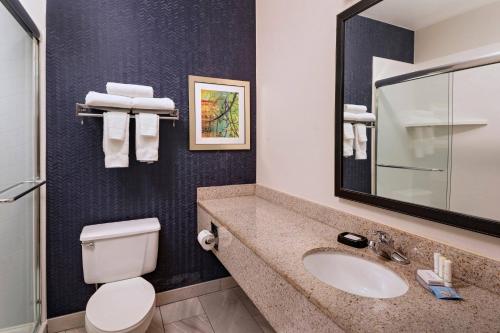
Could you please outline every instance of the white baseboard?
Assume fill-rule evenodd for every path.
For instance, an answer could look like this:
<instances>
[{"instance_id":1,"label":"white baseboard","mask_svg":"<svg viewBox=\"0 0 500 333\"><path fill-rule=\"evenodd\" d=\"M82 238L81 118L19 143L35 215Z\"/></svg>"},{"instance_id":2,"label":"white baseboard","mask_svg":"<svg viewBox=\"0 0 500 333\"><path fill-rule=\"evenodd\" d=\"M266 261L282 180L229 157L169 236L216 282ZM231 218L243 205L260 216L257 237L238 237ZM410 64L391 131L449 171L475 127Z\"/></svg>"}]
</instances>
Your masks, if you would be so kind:
<instances>
[{"instance_id":1,"label":"white baseboard","mask_svg":"<svg viewBox=\"0 0 500 333\"><path fill-rule=\"evenodd\" d=\"M238 285L232 277L228 277L197 284L181 288L171 290L163 292L156 294L156 305L159 306L180 301L191 298L196 297L215 292L225 289L229 289Z\"/></svg>"},{"instance_id":2,"label":"white baseboard","mask_svg":"<svg viewBox=\"0 0 500 333\"><path fill-rule=\"evenodd\" d=\"M237 286L236 281L231 277L226 277L185 287L162 292L156 294L156 306L159 306L187 299L204 295L226 289L232 288ZM47 323L48 333L55 333L75 328L83 327L85 324L85 311L83 311L48 319Z\"/></svg>"},{"instance_id":3,"label":"white baseboard","mask_svg":"<svg viewBox=\"0 0 500 333\"><path fill-rule=\"evenodd\" d=\"M48 333L48 327L47 322L46 320L42 322L38 328L37 333Z\"/></svg>"},{"instance_id":4,"label":"white baseboard","mask_svg":"<svg viewBox=\"0 0 500 333\"><path fill-rule=\"evenodd\" d=\"M78 312L58 317L48 319L47 323L48 329L48 333L54 333L85 326L85 311L80 311L82 312Z\"/></svg>"}]
</instances>

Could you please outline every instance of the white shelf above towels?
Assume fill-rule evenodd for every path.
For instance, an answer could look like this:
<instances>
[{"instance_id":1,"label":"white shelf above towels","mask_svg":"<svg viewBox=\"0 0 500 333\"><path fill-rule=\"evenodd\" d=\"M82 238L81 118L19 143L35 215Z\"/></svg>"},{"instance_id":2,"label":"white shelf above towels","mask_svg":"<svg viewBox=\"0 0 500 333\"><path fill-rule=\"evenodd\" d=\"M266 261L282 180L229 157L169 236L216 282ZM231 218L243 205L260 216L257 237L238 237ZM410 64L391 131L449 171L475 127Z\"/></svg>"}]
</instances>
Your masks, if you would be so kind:
<instances>
[{"instance_id":1,"label":"white shelf above towels","mask_svg":"<svg viewBox=\"0 0 500 333\"><path fill-rule=\"evenodd\" d=\"M435 120L421 121L423 120L408 122L402 125L407 128L421 127L444 126L450 126L448 125L457 126L484 126L488 124L488 121L485 119L457 119L451 123L447 121Z\"/></svg>"}]
</instances>

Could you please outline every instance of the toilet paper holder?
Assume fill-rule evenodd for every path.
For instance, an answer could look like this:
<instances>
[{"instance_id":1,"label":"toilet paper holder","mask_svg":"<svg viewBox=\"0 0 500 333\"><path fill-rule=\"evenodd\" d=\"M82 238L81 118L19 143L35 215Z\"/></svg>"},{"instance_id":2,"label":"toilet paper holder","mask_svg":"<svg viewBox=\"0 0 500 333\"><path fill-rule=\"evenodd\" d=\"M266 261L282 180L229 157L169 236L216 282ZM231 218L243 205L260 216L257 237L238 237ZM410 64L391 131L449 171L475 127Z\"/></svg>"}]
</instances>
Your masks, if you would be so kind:
<instances>
[{"instance_id":1,"label":"toilet paper holder","mask_svg":"<svg viewBox=\"0 0 500 333\"><path fill-rule=\"evenodd\" d=\"M219 242L218 235L218 228L212 221L211 224L211 232L214 236L215 237L207 242L209 244L215 243L214 248L217 252L218 250L218 240Z\"/></svg>"}]
</instances>

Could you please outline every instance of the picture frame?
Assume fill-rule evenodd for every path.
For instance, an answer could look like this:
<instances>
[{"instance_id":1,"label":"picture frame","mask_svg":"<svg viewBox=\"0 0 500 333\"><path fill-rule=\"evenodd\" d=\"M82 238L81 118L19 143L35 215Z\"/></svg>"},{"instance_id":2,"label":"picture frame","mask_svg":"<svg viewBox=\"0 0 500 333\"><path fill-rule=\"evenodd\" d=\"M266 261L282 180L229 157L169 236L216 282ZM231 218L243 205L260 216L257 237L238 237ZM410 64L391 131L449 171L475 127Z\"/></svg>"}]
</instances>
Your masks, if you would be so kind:
<instances>
[{"instance_id":1,"label":"picture frame","mask_svg":"<svg viewBox=\"0 0 500 333\"><path fill-rule=\"evenodd\" d=\"M235 80L189 75L189 150L250 150L251 131L250 102L250 82Z\"/></svg>"}]
</instances>

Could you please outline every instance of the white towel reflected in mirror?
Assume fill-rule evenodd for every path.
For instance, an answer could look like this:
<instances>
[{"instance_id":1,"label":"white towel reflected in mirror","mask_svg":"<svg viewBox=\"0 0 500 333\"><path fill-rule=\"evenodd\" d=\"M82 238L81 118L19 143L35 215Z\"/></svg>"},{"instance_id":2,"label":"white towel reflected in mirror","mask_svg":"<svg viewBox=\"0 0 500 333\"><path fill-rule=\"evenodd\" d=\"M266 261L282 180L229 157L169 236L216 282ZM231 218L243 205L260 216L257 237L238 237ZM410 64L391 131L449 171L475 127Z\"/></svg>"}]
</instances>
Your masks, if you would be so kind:
<instances>
[{"instance_id":1,"label":"white towel reflected in mirror","mask_svg":"<svg viewBox=\"0 0 500 333\"><path fill-rule=\"evenodd\" d=\"M355 138L353 129L353 125L350 123L345 122L343 125L343 155L344 157L348 157L353 156L354 152L354 138Z\"/></svg>"},{"instance_id":2,"label":"white towel reflected in mirror","mask_svg":"<svg viewBox=\"0 0 500 333\"><path fill-rule=\"evenodd\" d=\"M354 142L355 144L355 159L358 160L363 160L367 159L367 140L368 142L367 133L367 129L365 124L355 124L354 126L355 138Z\"/></svg>"}]
</instances>

